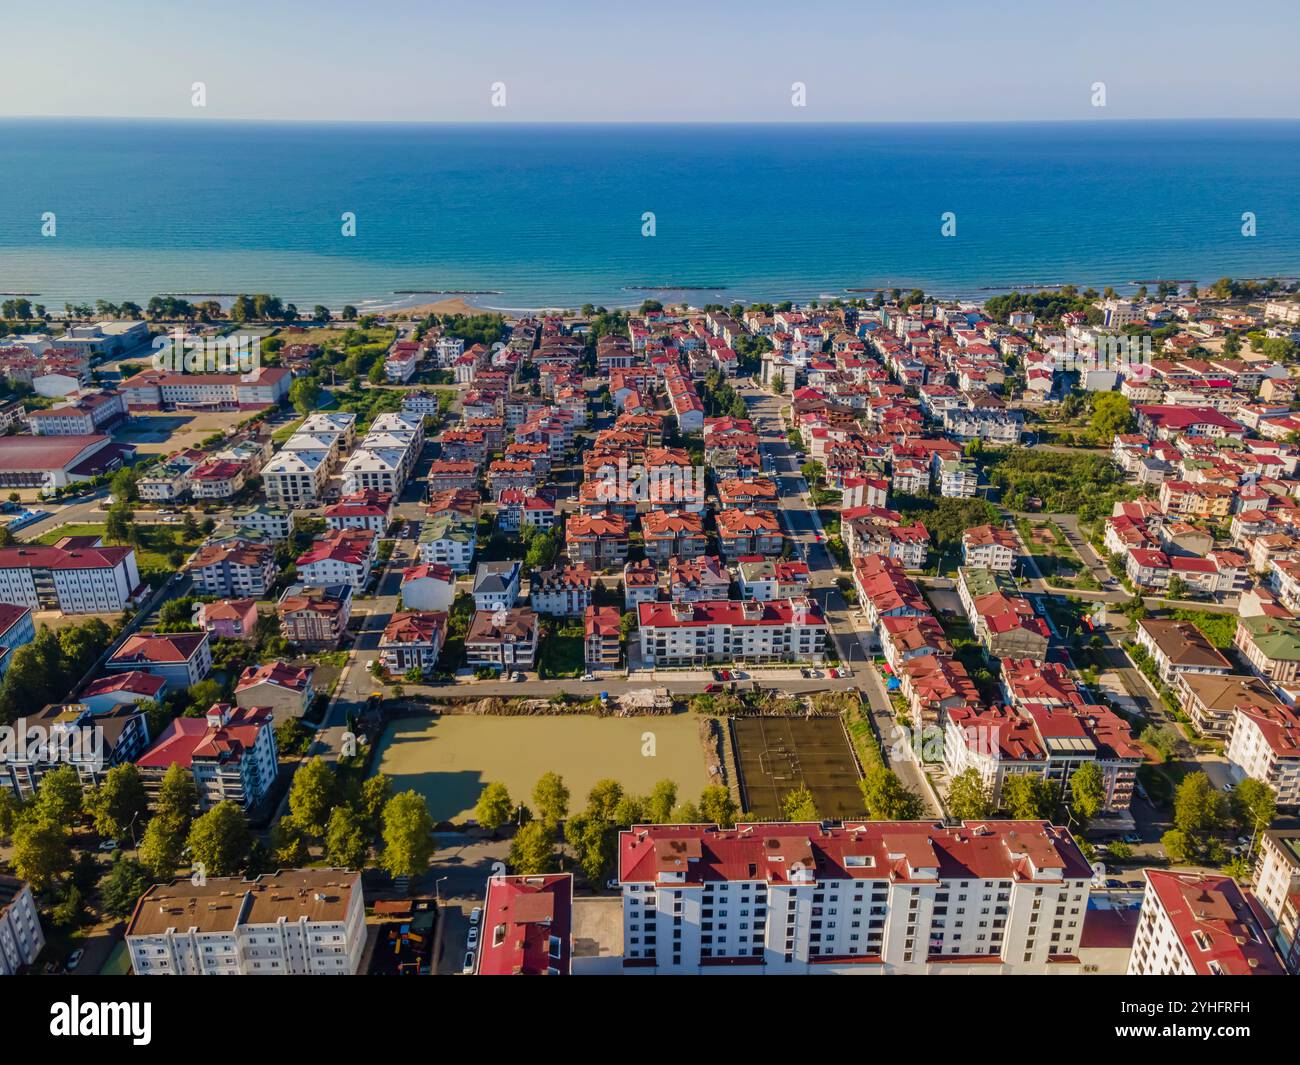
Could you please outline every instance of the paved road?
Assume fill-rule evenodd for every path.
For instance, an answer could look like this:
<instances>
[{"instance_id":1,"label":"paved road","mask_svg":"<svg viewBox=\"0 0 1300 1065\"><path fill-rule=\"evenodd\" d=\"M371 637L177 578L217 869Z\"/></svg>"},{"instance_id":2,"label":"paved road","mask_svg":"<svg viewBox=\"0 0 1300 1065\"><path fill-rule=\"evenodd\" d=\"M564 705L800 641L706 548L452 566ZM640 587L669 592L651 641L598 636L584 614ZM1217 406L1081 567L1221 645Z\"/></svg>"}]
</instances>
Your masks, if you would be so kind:
<instances>
[{"instance_id":1,"label":"paved road","mask_svg":"<svg viewBox=\"0 0 1300 1065\"><path fill-rule=\"evenodd\" d=\"M811 591L823 609L839 658L853 670L852 685L862 692L869 705L875 729L886 747L901 733L887 693L873 665L868 634L858 626L856 616L835 584L837 578L849 575L840 570L826 543L821 523L805 492L806 486L789 443L782 415L783 399L761 389L746 385L737 389L745 401L764 448L773 455L780 503L788 534L811 569ZM934 804L917 763L902 757L890 760L886 754L886 761L907 786L921 796L933 816L942 814Z\"/></svg>"}]
</instances>

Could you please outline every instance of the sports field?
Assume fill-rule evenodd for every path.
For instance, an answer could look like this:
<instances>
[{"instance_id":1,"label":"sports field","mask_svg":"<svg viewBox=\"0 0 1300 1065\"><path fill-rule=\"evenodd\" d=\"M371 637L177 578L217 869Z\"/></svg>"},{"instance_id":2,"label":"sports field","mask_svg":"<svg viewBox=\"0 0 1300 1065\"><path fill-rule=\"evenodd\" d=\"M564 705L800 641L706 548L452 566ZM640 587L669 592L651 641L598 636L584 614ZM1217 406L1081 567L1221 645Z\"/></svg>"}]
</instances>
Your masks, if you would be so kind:
<instances>
[{"instance_id":1,"label":"sports field","mask_svg":"<svg viewBox=\"0 0 1300 1065\"><path fill-rule=\"evenodd\" d=\"M633 718L602 718L591 716L490 716L446 715L437 718L400 720L390 725L381 739L375 766L392 778L395 792L413 788L425 796L435 821L461 821L469 818L484 784L493 780L505 782L514 799L531 804L531 792L539 777L550 770L560 774L571 792L571 809L581 809L592 785L601 778L616 778L630 794L647 794L655 782L667 778L677 782L680 798L694 800L709 782L697 717L681 715Z\"/></svg>"},{"instance_id":2,"label":"sports field","mask_svg":"<svg viewBox=\"0 0 1300 1065\"><path fill-rule=\"evenodd\" d=\"M742 799L745 810L759 817L777 819L781 817L781 799L788 793L806 785L813 795L821 818L861 817L864 809L856 763L839 717L743 717L730 720L739 767Z\"/></svg>"}]
</instances>

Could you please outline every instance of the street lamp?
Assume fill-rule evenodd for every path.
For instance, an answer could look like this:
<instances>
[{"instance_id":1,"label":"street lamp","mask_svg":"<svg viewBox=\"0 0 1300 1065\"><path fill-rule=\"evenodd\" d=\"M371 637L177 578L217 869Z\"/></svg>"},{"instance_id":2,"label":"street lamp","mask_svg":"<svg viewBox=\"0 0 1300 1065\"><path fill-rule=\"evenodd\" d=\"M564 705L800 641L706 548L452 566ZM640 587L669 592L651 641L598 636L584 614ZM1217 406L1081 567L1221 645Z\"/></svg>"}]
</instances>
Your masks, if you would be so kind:
<instances>
[{"instance_id":1,"label":"street lamp","mask_svg":"<svg viewBox=\"0 0 1300 1065\"><path fill-rule=\"evenodd\" d=\"M441 883L450 878L449 875L445 875L439 878L435 881L435 886L436 900L441 903Z\"/></svg>"}]
</instances>

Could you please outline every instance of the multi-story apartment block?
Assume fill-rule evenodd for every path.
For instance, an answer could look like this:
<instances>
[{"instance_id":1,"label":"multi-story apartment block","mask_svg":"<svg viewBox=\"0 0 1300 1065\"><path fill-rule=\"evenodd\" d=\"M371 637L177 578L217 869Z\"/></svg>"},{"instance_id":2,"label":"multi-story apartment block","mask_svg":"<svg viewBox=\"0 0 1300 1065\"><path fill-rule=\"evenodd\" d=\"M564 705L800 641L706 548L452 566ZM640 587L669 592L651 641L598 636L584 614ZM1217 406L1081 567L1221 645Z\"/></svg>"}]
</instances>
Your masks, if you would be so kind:
<instances>
[{"instance_id":1,"label":"multi-story apartment block","mask_svg":"<svg viewBox=\"0 0 1300 1065\"><path fill-rule=\"evenodd\" d=\"M542 614L561 617L578 617L585 613L591 602L592 573L589 567L582 565L558 565L549 569L535 572L531 578L529 599L532 609Z\"/></svg>"},{"instance_id":2,"label":"multi-story apartment block","mask_svg":"<svg viewBox=\"0 0 1300 1065\"><path fill-rule=\"evenodd\" d=\"M212 667L210 640L207 632L199 633L156 634L136 633L126 638L108 660L105 667L109 673L139 671L163 678L171 691L184 690L196 684L205 677Z\"/></svg>"},{"instance_id":3,"label":"multi-story apartment block","mask_svg":"<svg viewBox=\"0 0 1300 1065\"><path fill-rule=\"evenodd\" d=\"M318 587L296 584L286 589L277 604L277 612L285 638L298 645L308 647L336 647L346 632L350 616L353 592L352 585L343 583Z\"/></svg>"},{"instance_id":4,"label":"multi-story apartment block","mask_svg":"<svg viewBox=\"0 0 1300 1065\"><path fill-rule=\"evenodd\" d=\"M785 661L820 662L824 649L827 627L817 603L806 596L784 600L752 601L643 602L637 605L642 660L646 666L698 666L731 661L764 662Z\"/></svg>"},{"instance_id":5,"label":"multi-story apartment block","mask_svg":"<svg viewBox=\"0 0 1300 1065\"><path fill-rule=\"evenodd\" d=\"M621 567L626 561L630 536L629 524L625 518L612 513L600 512L586 515L571 514L566 523L566 548L570 561L600 570Z\"/></svg>"},{"instance_id":6,"label":"multi-story apartment block","mask_svg":"<svg viewBox=\"0 0 1300 1065\"><path fill-rule=\"evenodd\" d=\"M0 975L15 975L24 967L32 965L45 946L45 940L33 894L27 882L0 873Z\"/></svg>"},{"instance_id":7,"label":"multi-story apartment block","mask_svg":"<svg viewBox=\"0 0 1300 1065\"><path fill-rule=\"evenodd\" d=\"M516 560L496 562L480 562L476 569L472 591L476 609L482 611L512 608L519 597L523 564Z\"/></svg>"},{"instance_id":8,"label":"multi-story apartment block","mask_svg":"<svg viewBox=\"0 0 1300 1065\"><path fill-rule=\"evenodd\" d=\"M135 975L355 975L359 970L366 942L365 909L360 873L335 869L281 870L249 880L213 877L198 886L189 878L178 879L167 885L154 885L140 898L125 934Z\"/></svg>"},{"instance_id":9,"label":"multi-story apartment block","mask_svg":"<svg viewBox=\"0 0 1300 1065\"><path fill-rule=\"evenodd\" d=\"M190 771L197 787L201 809L206 809L223 801L230 801L244 809L251 809L266 797L276 778L278 762L274 730L274 713L270 707L242 707L219 703L211 707L204 718L182 717L174 719L136 761L147 791L154 797L167 770L176 763Z\"/></svg>"},{"instance_id":10,"label":"multi-story apartment block","mask_svg":"<svg viewBox=\"0 0 1300 1065\"><path fill-rule=\"evenodd\" d=\"M716 516L721 552L728 561L734 561L745 555L777 556L781 554L783 543L783 535L780 521L776 511L733 508L719 511Z\"/></svg>"},{"instance_id":11,"label":"multi-story apartment block","mask_svg":"<svg viewBox=\"0 0 1300 1065\"><path fill-rule=\"evenodd\" d=\"M733 830L701 825L635 826L619 835L618 868L624 903L624 968L627 973L920 974L931 973L1038 974L1077 971L1077 954L1093 872L1068 831L1040 821L990 821L947 828L933 823L738 824Z\"/></svg>"},{"instance_id":12,"label":"multi-story apartment block","mask_svg":"<svg viewBox=\"0 0 1300 1065\"><path fill-rule=\"evenodd\" d=\"M391 676L401 676L414 669L424 676L435 670L440 652L446 637L447 615L440 611L408 611L394 613L385 628L379 643L379 660L384 670Z\"/></svg>"},{"instance_id":13,"label":"multi-story apartment block","mask_svg":"<svg viewBox=\"0 0 1300 1065\"><path fill-rule=\"evenodd\" d=\"M439 564L449 566L455 574L468 573L473 560L477 541L477 524L473 517L454 510L444 510L430 515L422 524L417 544L420 560L426 564Z\"/></svg>"},{"instance_id":14,"label":"multi-story apartment block","mask_svg":"<svg viewBox=\"0 0 1300 1065\"><path fill-rule=\"evenodd\" d=\"M297 560L297 572L302 583L310 586L321 587L342 583L350 584L355 593L362 591L369 580L377 554L377 537L371 530L339 529L331 532L314 543L312 547Z\"/></svg>"},{"instance_id":15,"label":"multi-story apartment block","mask_svg":"<svg viewBox=\"0 0 1300 1065\"><path fill-rule=\"evenodd\" d=\"M1012 531L990 525L985 525L966 530L962 536L963 564L969 567L976 567L1008 573L1013 571L1020 548L1017 538Z\"/></svg>"},{"instance_id":16,"label":"multi-story apartment block","mask_svg":"<svg viewBox=\"0 0 1300 1065\"><path fill-rule=\"evenodd\" d=\"M540 632L539 616L530 608L516 608L509 610L475 611L465 639L466 660L469 666L495 668L507 671L516 669L526 671L534 668Z\"/></svg>"},{"instance_id":17,"label":"multi-story apartment block","mask_svg":"<svg viewBox=\"0 0 1300 1065\"><path fill-rule=\"evenodd\" d=\"M301 509L315 506L321 498L328 480L330 469L329 453L326 449L299 450L281 449L262 470L263 486L270 504L291 508Z\"/></svg>"},{"instance_id":18,"label":"multi-story apartment block","mask_svg":"<svg viewBox=\"0 0 1300 1065\"><path fill-rule=\"evenodd\" d=\"M1246 660L1255 674L1277 685L1293 686L1300 675L1300 623L1294 619L1258 615L1238 619L1233 645Z\"/></svg>"},{"instance_id":19,"label":"multi-story apartment block","mask_svg":"<svg viewBox=\"0 0 1300 1065\"><path fill-rule=\"evenodd\" d=\"M1273 923L1272 940L1290 974L1300 974L1300 829L1269 829L1260 835L1258 852L1253 881L1255 897Z\"/></svg>"},{"instance_id":20,"label":"multi-story apartment block","mask_svg":"<svg viewBox=\"0 0 1300 1065\"><path fill-rule=\"evenodd\" d=\"M1144 870L1147 882L1127 975L1281 975L1285 972L1252 908L1252 899L1230 877L1150 869Z\"/></svg>"},{"instance_id":21,"label":"multi-story apartment block","mask_svg":"<svg viewBox=\"0 0 1300 1065\"><path fill-rule=\"evenodd\" d=\"M49 547L29 545L0 548L0 601L29 607L34 610L58 609L64 613L112 613L124 611L142 591L134 550L128 547L79 546L68 537Z\"/></svg>"},{"instance_id":22,"label":"multi-story apartment block","mask_svg":"<svg viewBox=\"0 0 1300 1065\"><path fill-rule=\"evenodd\" d=\"M278 571L274 549L269 545L234 540L202 547L186 567L199 591L205 594L221 597L245 597L264 598L274 582Z\"/></svg>"},{"instance_id":23,"label":"multi-story apartment block","mask_svg":"<svg viewBox=\"0 0 1300 1065\"><path fill-rule=\"evenodd\" d=\"M1136 635L1137 643L1149 652L1161 678L1167 683L1173 683L1176 674L1191 673L1226 675L1232 672L1231 663L1215 648L1193 623L1174 619L1143 618L1139 620Z\"/></svg>"},{"instance_id":24,"label":"multi-story apartment block","mask_svg":"<svg viewBox=\"0 0 1300 1065\"><path fill-rule=\"evenodd\" d=\"M1300 806L1300 715L1286 705L1279 704L1271 706L1237 706L1234 710L1231 731L1225 755L1235 776L1252 778L1266 784L1273 790L1277 804L1286 807Z\"/></svg>"}]
</instances>

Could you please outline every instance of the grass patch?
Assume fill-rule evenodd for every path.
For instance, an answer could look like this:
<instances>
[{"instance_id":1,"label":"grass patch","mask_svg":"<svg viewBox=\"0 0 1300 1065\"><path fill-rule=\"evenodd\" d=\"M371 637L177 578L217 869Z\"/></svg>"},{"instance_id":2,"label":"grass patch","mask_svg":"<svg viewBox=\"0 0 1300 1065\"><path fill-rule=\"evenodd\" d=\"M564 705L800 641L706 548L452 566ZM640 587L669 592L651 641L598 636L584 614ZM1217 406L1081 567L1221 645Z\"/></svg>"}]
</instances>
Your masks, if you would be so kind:
<instances>
[{"instance_id":1,"label":"grass patch","mask_svg":"<svg viewBox=\"0 0 1300 1065\"><path fill-rule=\"evenodd\" d=\"M580 623L567 625L543 639L539 655L538 671L540 678L545 679L580 677L585 671L584 627Z\"/></svg>"},{"instance_id":2,"label":"grass patch","mask_svg":"<svg viewBox=\"0 0 1300 1065\"><path fill-rule=\"evenodd\" d=\"M180 563L202 543L202 533L190 539L184 535L183 527L179 524L137 524L132 527L139 530L140 541L136 548L136 559L142 580L155 586L165 581L178 570ZM104 536L106 526L102 523L82 523L65 525L41 535L34 542L50 546L65 536Z\"/></svg>"},{"instance_id":3,"label":"grass patch","mask_svg":"<svg viewBox=\"0 0 1300 1065\"><path fill-rule=\"evenodd\" d=\"M1190 609L1179 608L1168 612L1169 617L1178 620L1192 622L1215 647L1222 650L1232 646L1238 619L1235 614L1220 614Z\"/></svg>"}]
</instances>

